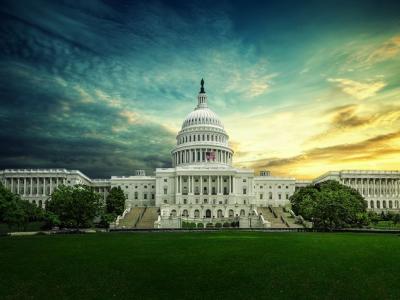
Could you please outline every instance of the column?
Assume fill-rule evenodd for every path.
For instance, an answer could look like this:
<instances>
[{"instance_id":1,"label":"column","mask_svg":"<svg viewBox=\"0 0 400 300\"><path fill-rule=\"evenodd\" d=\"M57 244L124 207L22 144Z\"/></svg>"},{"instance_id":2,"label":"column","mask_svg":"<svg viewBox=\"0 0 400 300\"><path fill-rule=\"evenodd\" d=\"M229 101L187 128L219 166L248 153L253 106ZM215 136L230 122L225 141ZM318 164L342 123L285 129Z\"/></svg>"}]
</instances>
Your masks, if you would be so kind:
<instances>
[{"instance_id":1,"label":"column","mask_svg":"<svg viewBox=\"0 0 400 300\"><path fill-rule=\"evenodd\" d=\"M13 193L14 192L13 189L13 183L14 179L15 178L11 177L11 192Z\"/></svg>"},{"instance_id":2,"label":"column","mask_svg":"<svg viewBox=\"0 0 400 300\"><path fill-rule=\"evenodd\" d=\"M211 177L209 174L208 179L208 195L211 195Z\"/></svg>"},{"instance_id":3,"label":"column","mask_svg":"<svg viewBox=\"0 0 400 300\"><path fill-rule=\"evenodd\" d=\"M230 194L231 188L230 176L228 176L228 181L227 179L228 183L228 196Z\"/></svg>"},{"instance_id":4,"label":"column","mask_svg":"<svg viewBox=\"0 0 400 300\"><path fill-rule=\"evenodd\" d=\"M26 195L27 194L26 189L26 177L24 177L24 195Z\"/></svg>"},{"instance_id":5,"label":"column","mask_svg":"<svg viewBox=\"0 0 400 300\"><path fill-rule=\"evenodd\" d=\"M43 195L46 195L46 177L44 177L43 180Z\"/></svg>"},{"instance_id":6,"label":"column","mask_svg":"<svg viewBox=\"0 0 400 300\"><path fill-rule=\"evenodd\" d=\"M36 178L37 184L37 188L36 195L39 195L39 177Z\"/></svg>"},{"instance_id":7,"label":"column","mask_svg":"<svg viewBox=\"0 0 400 300\"><path fill-rule=\"evenodd\" d=\"M17 187L18 191L17 194L20 194L20 178L17 178Z\"/></svg>"},{"instance_id":8,"label":"column","mask_svg":"<svg viewBox=\"0 0 400 300\"><path fill-rule=\"evenodd\" d=\"M220 194L220 176L217 176L217 194Z\"/></svg>"},{"instance_id":9,"label":"column","mask_svg":"<svg viewBox=\"0 0 400 300\"><path fill-rule=\"evenodd\" d=\"M182 194L182 189L183 191L182 186L182 176L179 176L179 193Z\"/></svg>"},{"instance_id":10,"label":"column","mask_svg":"<svg viewBox=\"0 0 400 300\"><path fill-rule=\"evenodd\" d=\"M203 176L200 176L200 195L203 195Z\"/></svg>"},{"instance_id":11,"label":"column","mask_svg":"<svg viewBox=\"0 0 400 300\"><path fill-rule=\"evenodd\" d=\"M231 187L230 193L233 193L233 176L230 176L230 189ZM250 190L252 187L252 183L251 181Z\"/></svg>"},{"instance_id":12,"label":"column","mask_svg":"<svg viewBox=\"0 0 400 300\"><path fill-rule=\"evenodd\" d=\"M53 189L52 185L53 183L52 179L54 178L50 177L50 196L52 193Z\"/></svg>"},{"instance_id":13,"label":"column","mask_svg":"<svg viewBox=\"0 0 400 300\"><path fill-rule=\"evenodd\" d=\"M178 192L178 178L179 178L176 174L175 179L175 196Z\"/></svg>"},{"instance_id":14,"label":"column","mask_svg":"<svg viewBox=\"0 0 400 300\"><path fill-rule=\"evenodd\" d=\"M361 191L362 196L366 197L365 196L364 185L364 178L361 178L361 189L362 193Z\"/></svg>"},{"instance_id":15,"label":"column","mask_svg":"<svg viewBox=\"0 0 400 300\"><path fill-rule=\"evenodd\" d=\"M194 194L194 176L191 176L191 193Z\"/></svg>"},{"instance_id":16,"label":"column","mask_svg":"<svg viewBox=\"0 0 400 300\"><path fill-rule=\"evenodd\" d=\"M32 196L33 192L33 179L31 176L30 181L30 196Z\"/></svg>"}]
</instances>

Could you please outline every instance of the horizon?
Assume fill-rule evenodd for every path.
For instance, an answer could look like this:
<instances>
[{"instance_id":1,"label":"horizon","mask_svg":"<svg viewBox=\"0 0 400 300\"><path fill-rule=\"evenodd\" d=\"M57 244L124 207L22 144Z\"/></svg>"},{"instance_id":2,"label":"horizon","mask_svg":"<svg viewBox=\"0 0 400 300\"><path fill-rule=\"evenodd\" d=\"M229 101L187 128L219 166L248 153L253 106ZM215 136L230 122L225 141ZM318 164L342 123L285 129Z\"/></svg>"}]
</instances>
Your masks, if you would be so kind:
<instances>
[{"instance_id":1,"label":"horizon","mask_svg":"<svg viewBox=\"0 0 400 300\"><path fill-rule=\"evenodd\" d=\"M400 3L395 1L310 1L296 2L292 1L260 3L256 1L193 2L165 1L134 2L92 1L86 3L39 1L5 1L1 7L0 54L1 97L0 106L1 147L0 168L55 168L76 169L93 179L133 174L135 169L153 170L172 166L171 151L176 143L175 138L185 117L196 107L201 78L204 78L209 107L219 115L230 138L229 142L234 151L233 166L261 171L270 170L273 175L292 177L301 180L312 179L329 171L352 170L400 170L400 136Z\"/></svg>"}]
</instances>

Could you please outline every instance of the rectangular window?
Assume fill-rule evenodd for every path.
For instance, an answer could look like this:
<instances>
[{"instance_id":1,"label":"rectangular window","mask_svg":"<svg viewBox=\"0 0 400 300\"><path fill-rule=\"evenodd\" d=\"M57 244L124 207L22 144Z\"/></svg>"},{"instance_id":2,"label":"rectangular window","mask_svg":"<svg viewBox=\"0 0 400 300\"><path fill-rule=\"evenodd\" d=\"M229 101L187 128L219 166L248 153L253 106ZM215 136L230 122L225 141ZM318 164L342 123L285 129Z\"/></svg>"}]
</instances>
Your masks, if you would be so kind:
<instances>
[{"instance_id":1,"label":"rectangular window","mask_svg":"<svg viewBox=\"0 0 400 300\"><path fill-rule=\"evenodd\" d=\"M260 194L260 199L263 199L263 194Z\"/></svg>"},{"instance_id":2,"label":"rectangular window","mask_svg":"<svg viewBox=\"0 0 400 300\"><path fill-rule=\"evenodd\" d=\"M167 194L167 188L164 188L164 194Z\"/></svg>"},{"instance_id":3,"label":"rectangular window","mask_svg":"<svg viewBox=\"0 0 400 300\"><path fill-rule=\"evenodd\" d=\"M147 197L147 193L144 194L144 198L146 201Z\"/></svg>"},{"instance_id":4,"label":"rectangular window","mask_svg":"<svg viewBox=\"0 0 400 300\"><path fill-rule=\"evenodd\" d=\"M247 193L247 189L245 188L243 188L243 194L246 194Z\"/></svg>"}]
</instances>

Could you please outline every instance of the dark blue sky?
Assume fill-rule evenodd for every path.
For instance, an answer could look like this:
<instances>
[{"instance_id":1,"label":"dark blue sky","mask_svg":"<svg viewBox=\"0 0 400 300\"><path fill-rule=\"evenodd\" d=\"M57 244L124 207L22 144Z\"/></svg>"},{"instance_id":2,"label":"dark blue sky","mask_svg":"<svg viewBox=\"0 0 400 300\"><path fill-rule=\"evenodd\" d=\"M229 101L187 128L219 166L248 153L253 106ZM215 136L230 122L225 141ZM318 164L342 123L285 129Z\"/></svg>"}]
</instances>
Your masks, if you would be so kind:
<instances>
[{"instance_id":1,"label":"dark blue sky","mask_svg":"<svg viewBox=\"0 0 400 300\"><path fill-rule=\"evenodd\" d=\"M332 168L377 168L400 167L393 163L393 155L398 155L398 139L394 138L370 152L369 140L396 133L393 129L399 126L399 104L400 1L106 1L2 1L0 36L0 168L32 168L62 167L81 170L94 178L133 174L134 169L151 169L170 166L170 153L182 120L195 107L200 78L204 77L211 107L219 114L231 138L237 166L272 169L276 173L307 177ZM345 146L353 143L364 156L354 157ZM330 161L327 156L344 156L341 161ZM382 148L392 150L388 155Z\"/></svg>"}]
</instances>

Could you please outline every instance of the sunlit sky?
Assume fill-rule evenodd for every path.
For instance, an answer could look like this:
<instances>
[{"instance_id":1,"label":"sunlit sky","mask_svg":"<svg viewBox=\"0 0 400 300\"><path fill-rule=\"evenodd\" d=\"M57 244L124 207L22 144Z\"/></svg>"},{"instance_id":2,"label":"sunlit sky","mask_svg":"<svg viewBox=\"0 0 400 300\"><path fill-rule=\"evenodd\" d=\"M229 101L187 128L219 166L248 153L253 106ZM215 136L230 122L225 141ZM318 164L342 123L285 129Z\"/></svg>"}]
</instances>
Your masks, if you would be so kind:
<instances>
[{"instance_id":1,"label":"sunlit sky","mask_svg":"<svg viewBox=\"0 0 400 300\"><path fill-rule=\"evenodd\" d=\"M135 169L145 169L149 172L155 168L171 166L170 152L175 144L175 137L184 118L196 105L200 78L204 78L210 106L222 119L235 152L234 163L237 167L271 170L274 175L294 176L300 179L312 178L330 170L351 169L400 169L400 1L264 1L122 1L12 1L3 1L0 10L0 168L58 168L78 169L92 177L133 174Z\"/></svg>"}]
</instances>

